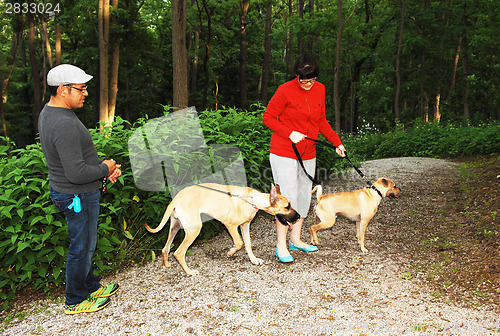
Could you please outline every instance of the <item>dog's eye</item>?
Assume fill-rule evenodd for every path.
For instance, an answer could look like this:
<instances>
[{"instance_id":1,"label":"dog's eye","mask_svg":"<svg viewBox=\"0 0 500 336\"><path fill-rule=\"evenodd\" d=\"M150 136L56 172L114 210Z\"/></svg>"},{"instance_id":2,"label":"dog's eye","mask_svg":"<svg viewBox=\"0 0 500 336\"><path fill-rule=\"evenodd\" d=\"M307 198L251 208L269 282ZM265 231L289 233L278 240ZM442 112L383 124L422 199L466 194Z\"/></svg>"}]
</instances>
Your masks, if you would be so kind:
<instances>
[{"instance_id":1,"label":"dog's eye","mask_svg":"<svg viewBox=\"0 0 500 336\"><path fill-rule=\"evenodd\" d=\"M284 209L289 210L291 209L291 205L289 202L286 208Z\"/></svg>"}]
</instances>

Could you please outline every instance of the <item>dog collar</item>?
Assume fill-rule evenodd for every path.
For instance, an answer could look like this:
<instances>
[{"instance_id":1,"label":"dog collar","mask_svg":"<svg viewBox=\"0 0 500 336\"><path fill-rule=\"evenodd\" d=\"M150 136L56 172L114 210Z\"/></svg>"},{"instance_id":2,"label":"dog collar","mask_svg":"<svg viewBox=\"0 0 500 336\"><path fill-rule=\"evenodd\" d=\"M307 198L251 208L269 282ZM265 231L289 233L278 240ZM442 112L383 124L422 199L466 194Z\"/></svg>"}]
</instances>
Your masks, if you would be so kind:
<instances>
[{"instance_id":1,"label":"dog collar","mask_svg":"<svg viewBox=\"0 0 500 336\"><path fill-rule=\"evenodd\" d=\"M383 198L383 196L381 192L370 182L368 181L367 183L369 187L369 188L374 190L378 193L381 198Z\"/></svg>"}]
</instances>

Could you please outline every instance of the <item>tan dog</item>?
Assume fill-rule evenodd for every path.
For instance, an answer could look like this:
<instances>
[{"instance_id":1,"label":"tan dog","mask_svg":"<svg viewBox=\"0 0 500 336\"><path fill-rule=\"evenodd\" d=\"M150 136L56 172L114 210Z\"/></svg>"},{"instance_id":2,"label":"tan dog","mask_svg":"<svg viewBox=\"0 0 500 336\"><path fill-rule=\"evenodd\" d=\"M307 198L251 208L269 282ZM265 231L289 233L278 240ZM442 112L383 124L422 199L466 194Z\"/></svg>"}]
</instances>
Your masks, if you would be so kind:
<instances>
[{"instance_id":1,"label":"tan dog","mask_svg":"<svg viewBox=\"0 0 500 336\"><path fill-rule=\"evenodd\" d=\"M255 257L252 250L249 227L258 210L263 210L272 215L276 216L283 224L288 225L297 221L300 216L291 206L287 198L281 195L279 186L271 185L271 194L265 194L250 188L207 183L188 187L180 191L168 206L161 222L155 230L145 225L148 231L154 233L159 232L167 222L170 217L171 221L169 233L167 242L162 250L163 267L171 267L168 257L173 239L181 227L185 230L185 235L184 239L174 254L175 257L188 275L195 275L200 272L189 269L185 261L186 251L200 233L202 226L200 214L204 213L224 224L232 237L234 245L226 255L231 256L242 248L244 240L246 251L252 263L256 265L262 264L263 260ZM238 227L242 228L243 242L238 232Z\"/></svg>"},{"instance_id":2,"label":"tan dog","mask_svg":"<svg viewBox=\"0 0 500 336\"><path fill-rule=\"evenodd\" d=\"M317 231L324 229L331 228L335 223L337 215L341 214L351 220L356 222L356 235L363 254L369 251L364 247L364 238L367 226L369 222L374 216L383 197L398 198L401 191L392 180L384 178L380 178L372 184L376 189L367 187L363 189L347 192L328 194L322 197L322 187L319 185L314 188L312 193L317 192L317 197L318 203L315 208L316 216L316 224L311 227L310 231L311 243L317 245L319 241L317 235Z\"/></svg>"}]
</instances>

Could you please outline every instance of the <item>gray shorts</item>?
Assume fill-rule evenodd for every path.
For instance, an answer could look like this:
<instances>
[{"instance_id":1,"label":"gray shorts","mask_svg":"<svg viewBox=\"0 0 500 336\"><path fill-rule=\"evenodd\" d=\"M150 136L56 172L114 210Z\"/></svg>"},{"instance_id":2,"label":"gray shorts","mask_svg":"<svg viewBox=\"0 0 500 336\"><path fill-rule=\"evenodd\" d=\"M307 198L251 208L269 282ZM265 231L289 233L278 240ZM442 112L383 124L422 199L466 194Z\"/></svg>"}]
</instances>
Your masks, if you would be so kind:
<instances>
[{"instance_id":1,"label":"gray shorts","mask_svg":"<svg viewBox=\"0 0 500 336\"><path fill-rule=\"evenodd\" d=\"M309 211L311 199L312 182L306 175L299 164L298 160L279 156L274 154L270 154L270 162L273 175L274 183L279 185L283 196L287 197L290 202L292 207L300 214L301 218L305 218ZM316 158L314 159L302 161L308 173L312 176L314 176L316 165Z\"/></svg>"}]
</instances>

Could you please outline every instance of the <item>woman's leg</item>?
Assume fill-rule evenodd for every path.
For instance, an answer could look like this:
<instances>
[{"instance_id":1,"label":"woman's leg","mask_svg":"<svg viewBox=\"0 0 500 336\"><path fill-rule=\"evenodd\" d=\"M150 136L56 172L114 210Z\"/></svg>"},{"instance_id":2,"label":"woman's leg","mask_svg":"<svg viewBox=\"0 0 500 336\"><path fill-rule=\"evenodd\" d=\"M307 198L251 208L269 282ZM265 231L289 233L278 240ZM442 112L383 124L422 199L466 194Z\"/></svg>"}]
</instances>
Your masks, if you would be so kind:
<instances>
[{"instance_id":1,"label":"woman's leg","mask_svg":"<svg viewBox=\"0 0 500 336\"><path fill-rule=\"evenodd\" d=\"M287 245L287 240L288 226L283 225L280 221L276 220L276 224L277 240L276 246L278 253L281 257L286 257L290 256Z\"/></svg>"}]
</instances>

